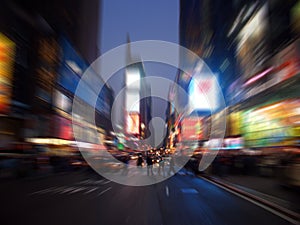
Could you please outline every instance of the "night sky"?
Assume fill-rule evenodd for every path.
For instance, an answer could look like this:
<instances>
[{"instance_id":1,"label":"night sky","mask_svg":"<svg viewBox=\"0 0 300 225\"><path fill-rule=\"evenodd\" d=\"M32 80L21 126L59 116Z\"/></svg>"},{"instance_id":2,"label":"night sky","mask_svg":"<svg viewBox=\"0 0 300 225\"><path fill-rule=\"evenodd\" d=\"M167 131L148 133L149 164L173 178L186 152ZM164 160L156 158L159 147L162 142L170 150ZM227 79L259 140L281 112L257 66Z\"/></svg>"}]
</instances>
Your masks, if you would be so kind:
<instances>
[{"instance_id":1,"label":"night sky","mask_svg":"<svg viewBox=\"0 0 300 225\"><path fill-rule=\"evenodd\" d=\"M103 0L102 14L101 54L102 54L118 46L126 43L127 39L127 32L130 36L131 42L145 40L161 40L175 43L179 43L178 31L179 27L178 23L179 19L179 2L172 0L167 1L153 0L154 1L140 0L118 1L116 0ZM145 63L145 68L146 76L160 76L174 81L177 69L170 66L157 63ZM122 87L121 78L123 81L124 70L115 74L113 78L109 82L110 85L114 90L116 96ZM159 116L164 117L167 104L166 102L153 100L153 116Z\"/></svg>"}]
</instances>

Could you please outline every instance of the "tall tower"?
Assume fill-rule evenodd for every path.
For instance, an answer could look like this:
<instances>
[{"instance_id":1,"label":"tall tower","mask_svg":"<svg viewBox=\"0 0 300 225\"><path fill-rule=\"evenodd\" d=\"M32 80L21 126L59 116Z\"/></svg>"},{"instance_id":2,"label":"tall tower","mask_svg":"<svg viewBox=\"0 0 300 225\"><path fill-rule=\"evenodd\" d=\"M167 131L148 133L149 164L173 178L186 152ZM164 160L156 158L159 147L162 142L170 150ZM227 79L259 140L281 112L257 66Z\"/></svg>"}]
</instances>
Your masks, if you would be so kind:
<instances>
[{"instance_id":1,"label":"tall tower","mask_svg":"<svg viewBox=\"0 0 300 225\"><path fill-rule=\"evenodd\" d=\"M146 77L144 66L141 58L133 53L130 44L130 38L127 34L127 43L128 45L126 54L126 58L127 66L125 70L125 85L124 108L124 130L126 134L132 135L139 139L144 139L149 138L150 134L148 125L151 119L151 110L152 106L151 95L151 88L144 78Z\"/></svg>"},{"instance_id":2,"label":"tall tower","mask_svg":"<svg viewBox=\"0 0 300 225\"><path fill-rule=\"evenodd\" d=\"M133 136L139 137L140 133L140 94L141 86L140 81L142 76L144 77L145 75L142 63L138 62L140 61L138 57L133 57L131 52L130 43L130 38L127 34L127 42L128 46L126 56L127 65L128 65L125 69L125 96L124 117L125 115L124 122L124 128L126 134L135 135Z\"/></svg>"}]
</instances>

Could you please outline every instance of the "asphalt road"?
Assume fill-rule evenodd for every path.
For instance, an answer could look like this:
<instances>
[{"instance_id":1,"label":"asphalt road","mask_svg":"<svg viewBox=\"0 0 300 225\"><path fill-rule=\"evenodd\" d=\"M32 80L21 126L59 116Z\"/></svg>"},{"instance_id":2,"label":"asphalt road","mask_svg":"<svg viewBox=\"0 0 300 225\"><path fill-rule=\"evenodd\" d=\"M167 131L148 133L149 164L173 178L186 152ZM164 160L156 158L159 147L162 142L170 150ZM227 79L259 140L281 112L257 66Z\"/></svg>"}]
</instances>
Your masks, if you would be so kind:
<instances>
[{"instance_id":1,"label":"asphalt road","mask_svg":"<svg viewBox=\"0 0 300 225\"><path fill-rule=\"evenodd\" d=\"M8 181L0 183L1 208L0 213L0 224L7 225L13 224L48 225L124 225L197 225L249 225L281 225L290 223L283 219L250 202L232 194L202 179L188 175L178 174L159 184L143 187L133 187L120 185L109 181L93 173L81 172L63 174L36 179L32 179Z\"/></svg>"}]
</instances>

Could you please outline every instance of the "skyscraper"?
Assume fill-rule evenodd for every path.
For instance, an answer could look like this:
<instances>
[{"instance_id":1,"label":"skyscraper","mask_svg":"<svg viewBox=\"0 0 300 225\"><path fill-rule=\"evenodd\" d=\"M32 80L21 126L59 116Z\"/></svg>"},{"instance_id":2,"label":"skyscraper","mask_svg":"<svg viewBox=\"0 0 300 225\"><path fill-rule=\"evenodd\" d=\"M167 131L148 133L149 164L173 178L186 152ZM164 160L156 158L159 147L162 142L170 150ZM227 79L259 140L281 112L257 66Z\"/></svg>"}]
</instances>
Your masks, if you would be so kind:
<instances>
[{"instance_id":1,"label":"skyscraper","mask_svg":"<svg viewBox=\"0 0 300 225\"><path fill-rule=\"evenodd\" d=\"M126 58L128 66L125 69L125 88L126 92L124 101L125 105L124 109L125 109L124 115L125 117L125 132L134 136L140 139L146 139L149 135L149 129L148 125L151 118L151 87L147 83L145 79L146 75L143 63L139 56L132 52L130 46L130 39L128 34L127 39L127 43L128 45Z\"/></svg>"}]
</instances>

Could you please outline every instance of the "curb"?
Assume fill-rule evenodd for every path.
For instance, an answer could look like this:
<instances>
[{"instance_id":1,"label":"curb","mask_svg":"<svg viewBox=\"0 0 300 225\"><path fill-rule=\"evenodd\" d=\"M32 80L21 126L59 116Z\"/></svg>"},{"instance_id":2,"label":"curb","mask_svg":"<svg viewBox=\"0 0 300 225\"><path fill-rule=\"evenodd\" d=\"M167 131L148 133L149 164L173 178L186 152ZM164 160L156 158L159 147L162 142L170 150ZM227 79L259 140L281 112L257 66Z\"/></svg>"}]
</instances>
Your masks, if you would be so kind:
<instances>
[{"instance_id":1,"label":"curb","mask_svg":"<svg viewBox=\"0 0 300 225\"><path fill-rule=\"evenodd\" d=\"M300 224L300 214L293 211L289 209L287 209L275 203L269 201L260 197L254 195L237 187L233 184L229 184L222 181L216 178L206 175L201 174L203 175L198 175L198 177L203 178L211 182L219 185L232 191L233 192L243 196L252 200L255 202L259 203L264 206L283 215L286 219L287 216L289 218L293 220L289 222L296 224Z\"/></svg>"}]
</instances>

